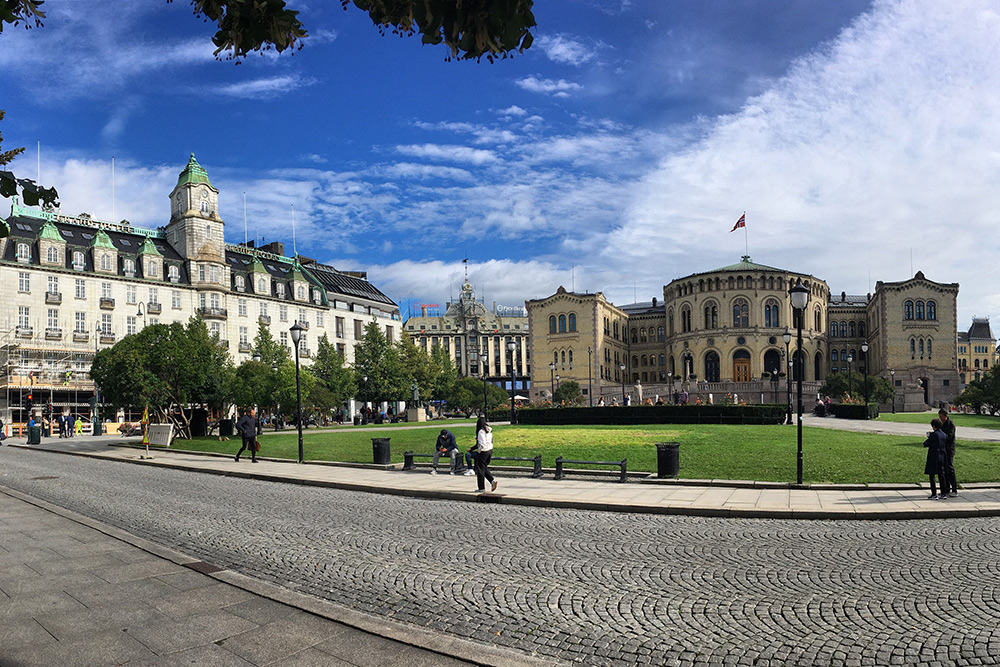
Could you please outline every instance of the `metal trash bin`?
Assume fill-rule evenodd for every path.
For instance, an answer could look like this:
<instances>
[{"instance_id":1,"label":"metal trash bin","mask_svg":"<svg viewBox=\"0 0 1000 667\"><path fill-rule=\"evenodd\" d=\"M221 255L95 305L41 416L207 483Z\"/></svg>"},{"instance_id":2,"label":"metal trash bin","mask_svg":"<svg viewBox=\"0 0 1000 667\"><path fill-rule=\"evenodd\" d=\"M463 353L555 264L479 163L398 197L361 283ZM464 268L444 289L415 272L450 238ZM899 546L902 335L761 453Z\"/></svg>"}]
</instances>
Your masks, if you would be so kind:
<instances>
[{"instance_id":1,"label":"metal trash bin","mask_svg":"<svg viewBox=\"0 0 1000 667\"><path fill-rule=\"evenodd\" d=\"M41 443L41 426L36 425L34 426L29 426L27 436L27 444L32 445L32 444L37 445Z\"/></svg>"},{"instance_id":2,"label":"metal trash bin","mask_svg":"<svg viewBox=\"0 0 1000 667\"><path fill-rule=\"evenodd\" d=\"M353 420L353 424L356 426L361 424L361 416L359 415L354 415Z\"/></svg>"},{"instance_id":3,"label":"metal trash bin","mask_svg":"<svg viewBox=\"0 0 1000 667\"><path fill-rule=\"evenodd\" d=\"M386 437L387 438L372 438L373 448L373 462L376 464L381 464L385 465L390 463L390 438Z\"/></svg>"},{"instance_id":4,"label":"metal trash bin","mask_svg":"<svg viewBox=\"0 0 1000 667\"><path fill-rule=\"evenodd\" d=\"M679 447L680 443L674 442L664 442L660 443L656 443L657 453L657 478L676 477L679 475Z\"/></svg>"},{"instance_id":5,"label":"metal trash bin","mask_svg":"<svg viewBox=\"0 0 1000 667\"><path fill-rule=\"evenodd\" d=\"M92 435L99 436L103 435L102 423L99 419L95 419L93 423Z\"/></svg>"}]
</instances>

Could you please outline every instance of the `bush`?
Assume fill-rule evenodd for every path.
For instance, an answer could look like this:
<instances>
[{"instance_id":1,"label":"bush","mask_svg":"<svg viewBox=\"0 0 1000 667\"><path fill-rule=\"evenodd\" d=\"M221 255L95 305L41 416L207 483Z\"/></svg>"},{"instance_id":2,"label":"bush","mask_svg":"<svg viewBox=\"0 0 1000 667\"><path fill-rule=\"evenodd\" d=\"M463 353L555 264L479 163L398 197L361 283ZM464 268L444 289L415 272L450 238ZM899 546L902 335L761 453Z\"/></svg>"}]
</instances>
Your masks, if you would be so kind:
<instances>
[{"instance_id":1,"label":"bush","mask_svg":"<svg viewBox=\"0 0 1000 667\"><path fill-rule=\"evenodd\" d=\"M517 419L519 424L545 425L632 424L782 424L785 418L785 406L777 404L757 405L693 405L679 406L673 405L651 406L571 407L556 409L523 409L518 412Z\"/></svg>"},{"instance_id":2,"label":"bush","mask_svg":"<svg viewBox=\"0 0 1000 667\"><path fill-rule=\"evenodd\" d=\"M879 414L878 407L876 404L869 404L866 417L865 405L863 404L835 404L831 405L831 411L832 415L839 418L860 420L871 419L877 419Z\"/></svg>"}]
</instances>

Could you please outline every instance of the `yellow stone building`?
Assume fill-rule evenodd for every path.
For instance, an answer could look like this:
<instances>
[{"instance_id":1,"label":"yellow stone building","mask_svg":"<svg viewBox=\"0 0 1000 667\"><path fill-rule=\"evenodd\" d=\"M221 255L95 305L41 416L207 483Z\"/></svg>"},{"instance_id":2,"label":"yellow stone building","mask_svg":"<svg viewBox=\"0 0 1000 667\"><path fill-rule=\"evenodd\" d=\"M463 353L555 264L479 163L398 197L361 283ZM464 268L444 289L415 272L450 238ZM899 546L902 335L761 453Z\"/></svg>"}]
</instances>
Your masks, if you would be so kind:
<instances>
[{"instance_id":1,"label":"yellow stone building","mask_svg":"<svg viewBox=\"0 0 1000 667\"><path fill-rule=\"evenodd\" d=\"M997 355L996 340L992 333L988 318L973 317L971 326L967 332L958 332L957 353L958 370L962 386L980 377L980 375L996 365Z\"/></svg>"}]
</instances>

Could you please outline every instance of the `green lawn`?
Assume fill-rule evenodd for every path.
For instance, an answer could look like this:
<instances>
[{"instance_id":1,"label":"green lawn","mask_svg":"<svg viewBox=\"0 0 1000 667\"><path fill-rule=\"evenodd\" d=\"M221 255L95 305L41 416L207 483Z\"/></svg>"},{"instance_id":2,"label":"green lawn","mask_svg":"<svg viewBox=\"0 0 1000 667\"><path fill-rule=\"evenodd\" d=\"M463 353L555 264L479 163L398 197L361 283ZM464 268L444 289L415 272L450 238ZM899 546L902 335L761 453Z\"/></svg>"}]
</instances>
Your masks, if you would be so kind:
<instances>
[{"instance_id":1,"label":"green lawn","mask_svg":"<svg viewBox=\"0 0 1000 667\"><path fill-rule=\"evenodd\" d=\"M500 426L495 427L495 456L542 456L543 467L553 467L556 456L585 460L619 460L627 457L629 471L656 471L656 442L680 442L681 478L780 481L795 481L796 464L796 430L790 426L654 425L633 426ZM923 473L925 454L921 438L857 433L807 427L803 429L804 481L843 483L913 483L927 480ZM329 432L305 431L304 438L305 459L368 463L372 462L372 437L390 437L392 461L401 463L405 449L427 454L432 451L438 427L422 429L340 430ZM971 443L960 438L956 466L960 482L1000 481L1000 443ZM297 459L297 434L291 429L280 433L266 432L261 438L261 456ZM238 437L226 442L208 438L174 442L174 448L235 454L240 445ZM474 443L474 425L445 424L455 435L463 452Z\"/></svg>"},{"instance_id":2,"label":"green lawn","mask_svg":"<svg viewBox=\"0 0 1000 667\"><path fill-rule=\"evenodd\" d=\"M964 427L970 427L1000 430L1000 417L987 415L953 413L948 416L953 420L957 428ZM936 412L923 412L921 413L911 413L883 414L879 415L879 421L929 424L930 420L937 417Z\"/></svg>"}]
</instances>

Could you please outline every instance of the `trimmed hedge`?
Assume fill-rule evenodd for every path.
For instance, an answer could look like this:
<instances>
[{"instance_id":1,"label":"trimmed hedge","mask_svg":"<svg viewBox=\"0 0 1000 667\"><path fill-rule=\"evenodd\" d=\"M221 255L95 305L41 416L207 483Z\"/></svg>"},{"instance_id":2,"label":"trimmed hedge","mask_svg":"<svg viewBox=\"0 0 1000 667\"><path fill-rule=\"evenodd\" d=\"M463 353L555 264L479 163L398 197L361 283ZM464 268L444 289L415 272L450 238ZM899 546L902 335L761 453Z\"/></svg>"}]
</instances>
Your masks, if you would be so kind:
<instances>
[{"instance_id":1,"label":"trimmed hedge","mask_svg":"<svg viewBox=\"0 0 1000 667\"><path fill-rule=\"evenodd\" d=\"M879 415L878 404L868 404L868 413L866 417L866 406L863 404L834 404L830 406L832 415L839 418L859 420L872 419L877 419Z\"/></svg>"},{"instance_id":2,"label":"trimmed hedge","mask_svg":"<svg viewBox=\"0 0 1000 667\"><path fill-rule=\"evenodd\" d=\"M524 409L517 412L518 424L533 425L587 425L672 424L781 424L785 421L786 409L782 404L746 405L689 405L683 406L670 405L652 406L565 407L540 409ZM502 419L509 419L509 412Z\"/></svg>"}]
</instances>

